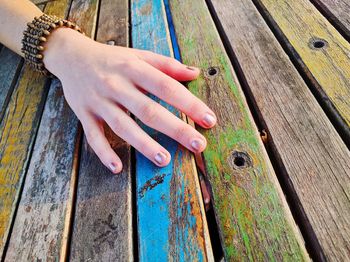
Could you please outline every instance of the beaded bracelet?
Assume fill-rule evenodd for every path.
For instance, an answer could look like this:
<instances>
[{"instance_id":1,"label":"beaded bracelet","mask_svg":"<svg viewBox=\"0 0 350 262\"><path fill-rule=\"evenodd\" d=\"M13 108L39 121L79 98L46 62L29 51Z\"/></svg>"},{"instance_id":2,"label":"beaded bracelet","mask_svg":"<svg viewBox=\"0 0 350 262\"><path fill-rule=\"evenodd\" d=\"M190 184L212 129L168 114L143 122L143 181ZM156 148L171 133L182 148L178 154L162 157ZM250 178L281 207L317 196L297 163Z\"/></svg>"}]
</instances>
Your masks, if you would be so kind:
<instances>
[{"instance_id":1,"label":"beaded bracelet","mask_svg":"<svg viewBox=\"0 0 350 262\"><path fill-rule=\"evenodd\" d=\"M49 76L53 76L45 67L43 60L44 43L46 42L52 31L60 27L64 27L71 28L81 33L82 33L81 29L74 23L70 21L63 19L58 18L55 16L51 16L44 14L39 17L35 17L33 21L27 24L27 29L23 32L22 47L21 51L24 53L25 60L34 70L39 72L44 75Z\"/></svg>"}]
</instances>

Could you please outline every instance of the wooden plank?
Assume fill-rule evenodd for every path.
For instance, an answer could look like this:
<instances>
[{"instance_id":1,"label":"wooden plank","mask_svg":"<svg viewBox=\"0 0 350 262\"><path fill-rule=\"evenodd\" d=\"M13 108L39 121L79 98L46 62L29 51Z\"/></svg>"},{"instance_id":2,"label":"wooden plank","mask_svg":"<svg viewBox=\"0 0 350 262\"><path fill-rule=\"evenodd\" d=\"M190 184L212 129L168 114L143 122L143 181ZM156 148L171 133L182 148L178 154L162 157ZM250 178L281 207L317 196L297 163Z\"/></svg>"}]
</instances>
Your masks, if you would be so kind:
<instances>
[{"instance_id":1,"label":"wooden plank","mask_svg":"<svg viewBox=\"0 0 350 262\"><path fill-rule=\"evenodd\" d=\"M110 129L107 129L106 135L116 153L120 156L123 163L123 172L114 176L100 161L84 139L83 144L79 176L76 208L75 215L71 249L71 261L133 261L132 201L131 162L130 146L112 133ZM126 46L128 42L128 0L122 0L114 1L110 0L102 0L100 4L99 19L97 38L99 42ZM96 18L98 2L94 1L74 1L70 16L79 18L78 23L87 26L83 29L90 35L94 35Z\"/></svg>"},{"instance_id":2,"label":"wooden plank","mask_svg":"<svg viewBox=\"0 0 350 262\"><path fill-rule=\"evenodd\" d=\"M34 259L57 261L61 259L60 254L61 247L64 243L63 239L64 235L65 217L70 200L69 195L71 175L73 170L74 150L77 145L76 141L78 125L78 120L65 101L62 88L59 81L55 80L51 86L46 105L44 111L26 178L23 191L17 213L6 257L7 261L29 261Z\"/></svg>"},{"instance_id":3,"label":"wooden plank","mask_svg":"<svg viewBox=\"0 0 350 262\"><path fill-rule=\"evenodd\" d=\"M180 261L213 261L213 257L202 198L197 174L193 157L190 152L168 137L147 127L138 121L142 128L152 137L166 148L173 158L168 166L161 168L156 166L139 152L136 153L136 177L138 234L139 246L139 261L149 261L152 257L159 261L165 261L169 260ZM132 47L148 50L172 57L171 43L168 30L165 9L161 0L139 0L131 2L132 18ZM180 118L187 120L179 111L156 98L152 97L158 102Z\"/></svg>"},{"instance_id":4,"label":"wooden plank","mask_svg":"<svg viewBox=\"0 0 350 262\"><path fill-rule=\"evenodd\" d=\"M299 205L305 218L304 223L311 223L312 227L315 232L328 259L343 261L350 259L350 205L349 197L350 193L350 152L337 133L299 74L251 1L213 0L212 2L226 36L230 43L245 80L249 87L258 110L268 130L269 142L285 170L285 181L289 180L300 201ZM322 260L322 250L318 250L317 243L310 243L315 251L316 260ZM309 241L318 241L309 235ZM304 232L310 234L314 232Z\"/></svg>"},{"instance_id":5,"label":"wooden plank","mask_svg":"<svg viewBox=\"0 0 350 262\"><path fill-rule=\"evenodd\" d=\"M14 53L10 50L4 47L0 52L0 80L1 78L0 85L0 122L5 112L7 105L11 97L12 92L18 76L22 67L23 61L20 56Z\"/></svg>"},{"instance_id":6,"label":"wooden plank","mask_svg":"<svg viewBox=\"0 0 350 262\"><path fill-rule=\"evenodd\" d=\"M0 145L0 232L0 254L3 254L4 245L8 236L20 191L33 144L34 139L40 120L40 118L48 91L45 85L46 78L32 71L28 66L24 66L19 80L14 90L0 126L0 132L1 136ZM67 0L58 0L51 3L45 11L49 14L54 13L63 16L66 10Z\"/></svg>"},{"instance_id":7,"label":"wooden plank","mask_svg":"<svg viewBox=\"0 0 350 262\"><path fill-rule=\"evenodd\" d=\"M350 2L347 0L310 0L326 17L337 29L339 31L340 31L347 40L350 41Z\"/></svg>"},{"instance_id":8,"label":"wooden plank","mask_svg":"<svg viewBox=\"0 0 350 262\"><path fill-rule=\"evenodd\" d=\"M346 143L350 145L350 73L350 43L346 41L338 31L318 11L308 0L294 1L283 0L277 3L272 0L252 0L261 11L269 22L298 65L309 80L320 101L326 108L338 127Z\"/></svg>"},{"instance_id":9,"label":"wooden plank","mask_svg":"<svg viewBox=\"0 0 350 262\"><path fill-rule=\"evenodd\" d=\"M212 198L226 260L230 261L249 260L291 260L302 261L308 259L302 240L293 220L263 146L249 111L240 86L237 80L214 25L204 0L183 1L179 0L173 0L169 2L180 51L184 63L202 68L203 72L197 80L189 83L190 90L208 104L218 116L218 125L211 130L201 130L208 140L208 148L204 152L204 156L208 178L211 184Z\"/></svg>"}]
</instances>

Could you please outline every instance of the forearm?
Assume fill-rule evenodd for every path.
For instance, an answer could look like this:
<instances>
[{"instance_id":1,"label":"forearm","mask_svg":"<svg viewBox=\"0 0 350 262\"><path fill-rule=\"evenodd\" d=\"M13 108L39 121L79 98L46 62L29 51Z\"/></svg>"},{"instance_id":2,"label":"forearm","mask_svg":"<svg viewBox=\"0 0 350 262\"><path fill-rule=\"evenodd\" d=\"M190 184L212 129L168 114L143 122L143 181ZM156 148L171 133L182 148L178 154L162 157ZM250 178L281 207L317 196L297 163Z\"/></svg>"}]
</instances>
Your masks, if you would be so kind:
<instances>
[{"instance_id":1,"label":"forearm","mask_svg":"<svg viewBox=\"0 0 350 262\"><path fill-rule=\"evenodd\" d=\"M27 26L27 23L32 21L35 18L33 17L42 15L41 10L28 0L0 0L0 42L18 54L23 56L21 49L21 42L23 35L23 33Z\"/></svg>"}]
</instances>

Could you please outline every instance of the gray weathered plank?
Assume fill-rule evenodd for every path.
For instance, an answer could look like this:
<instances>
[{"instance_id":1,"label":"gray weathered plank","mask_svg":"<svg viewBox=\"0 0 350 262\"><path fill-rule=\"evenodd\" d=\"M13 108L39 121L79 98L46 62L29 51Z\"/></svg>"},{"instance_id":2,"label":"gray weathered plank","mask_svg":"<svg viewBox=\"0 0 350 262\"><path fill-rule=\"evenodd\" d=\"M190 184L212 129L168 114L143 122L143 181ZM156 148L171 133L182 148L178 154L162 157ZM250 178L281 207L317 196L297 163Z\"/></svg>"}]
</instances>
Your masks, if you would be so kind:
<instances>
[{"instance_id":1,"label":"gray weathered plank","mask_svg":"<svg viewBox=\"0 0 350 262\"><path fill-rule=\"evenodd\" d=\"M65 221L65 217L67 213L67 207L70 208L70 200L71 175L74 170L74 150L77 145L76 141L78 125L78 121L66 102L63 95L63 91L59 81L55 80L52 84L50 90L43 114L34 149L29 168L27 173L21 200L19 204L15 221L6 257L6 261L29 261L33 260L54 261L65 258L60 257L62 245L65 245L64 239Z\"/></svg>"},{"instance_id":2,"label":"gray weathered plank","mask_svg":"<svg viewBox=\"0 0 350 262\"><path fill-rule=\"evenodd\" d=\"M48 79L37 73L32 71L28 66L24 66L10 99L0 126L0 132L1 136L0 143L0 237L0 254L3 255L4 246L7 241L21 191L26 171L30 158L35 136L39 126L41 116L48 91L45 84ZM54 13L62 16L66 13L68 0L58 0L46 5L45 13L52 14Z\"/></svg>"},{"instance_id":3,"label":"gray weathered plank","mask_svg":"<svg viewBox=\"0 0 350 262\"><path fill-rule=\"evenodd\" d=\"M123 172L114 176L100 161L84 139L83 144L78 185L76 209L72 239L71 256L71 261L122 261L133 260L132 223L132 205L130 147L107 128L106 133L107 137L111 143L112 147L121 158L123 165ZM122 0L114 1L110 0L102 0L101 2L98 28L97 33L97 41L105 43L120 45L124 46L128 45L128 0ZM82 1L74 1L71 16L77 19L79 25L89 25L83 29L93 36L95 26L93 20L98 6L96 1L85 1L84 6Z\"/></svg>"},{"instance_id":4,"label":"gray weathered plank","mask_svg":"<svg viewBox=\"0 0 350 262\"><path fill-rule=\"evenodd\" d=\"M14 84L16 83L17 77L22 67L23 61L20 56L14 53L10 50L5 47L3 47L0 52L0 80L1 78L0 85L0 120L2 119L4 112L9 101L13 90Z\"/></svg>"},{"instance_id":5,"label":"gray weathered plank","mask_svg":"<svg viewBox=\"0 0 350 262\"><path fill-rule=\"evenodd\" d=\"M305 217L303 222L310 223L327 257L333 260L345 260L350 259L350 153L308 88L257 10L252 2L235 0L213 0L212 3L242 71L244 77L249 87L258 110L268 130L268 141L286 172L284 180L289 180L297 195L300 200L299 206ZM313 247L317 249L317 243L312 243ZM315 250L321 256L322 250ZM317 239L309 240L317 242Z\"/></svg>"},{"instance_id":6,"label":"gray weathered plank","mask_svg":"<svg viewBox=\"0 0 350 262\"><path fill-rule=\"evenodd\" d=\"M349 42L350 40L350 1L348 0L310 0L331 22L344 36Z\"/></svg>"}]
</instances>

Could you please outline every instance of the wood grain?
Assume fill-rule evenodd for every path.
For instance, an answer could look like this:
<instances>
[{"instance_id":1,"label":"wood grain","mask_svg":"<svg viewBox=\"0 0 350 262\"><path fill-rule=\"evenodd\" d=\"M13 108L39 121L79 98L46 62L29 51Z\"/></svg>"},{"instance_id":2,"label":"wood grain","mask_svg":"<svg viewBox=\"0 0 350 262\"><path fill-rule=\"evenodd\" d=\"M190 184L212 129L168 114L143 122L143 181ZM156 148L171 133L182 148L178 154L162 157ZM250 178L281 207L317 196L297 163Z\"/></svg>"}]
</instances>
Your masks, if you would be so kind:
<instances>
[{"instance_id":1,"label":"wood grain","mask_svg":"<svg viewBox=\"0 0 350 262\"><path fill-rule=\"evenodd\" d=\"M1 78L0 85L0 122L5 111L8 103L11 97L12 92L23 64L23 61L20 56L19 56L8 49L4 47L0 52L0 80Z\"/></svg>"},{"instance_id":2,"label":"wood grain","mask_svg":"<svg viewBox=\"0 0 350 262\"><path fill-rule=\"evenodd\" d=\"M30 261L34 260L57 261L61 259L60 254L61 247L63 243L63 237L65 216L69 205L69 194L71 175L73 168L74 154L74 150L76 143L78 121L73 113L65 101L62 88L59 81L55 80L51 85L41 122L26 178L23 191L19 205L6 257L6 261Z\"/></svg>"},{"instance_id":3,"label":"wood grain","mask_svg":"<svg viewBox=\"0 0 350 262\"><path fill-rule=\"evenodd\" d=\"M167 149L171 155L172 159L170 164L162 169L156 166L139 152L136 153L136 177L138 234L139 246L139 261L148 261L153 259L159 261L195 261L213 261L213 257L198 178L193 157L191 153L176 142L168 137L154 130L147 127L138 121L142 128L153 138ZM152 1L139 0L131 2L132 26L132 47L149 50L167 56L172 56L172 52L163 1L158 0ZM156 98L151 97L180 118L186 119L179 111Z\"/></svg>"},{"instance_id":4,"label":"wood grain","mask_svg":"<svg viewBox=\"0 0 350 262\"><path fill-rule=\"evenodd\" d=\"M326 18L321 15L315 7L308 0L294 1L281 0L277 3L272 0L252 0L255 3L271 24L279 37L299 66L311 83L317 94L320 101L327 109L338 126L346 142L350 145L350 74L350 43L345 40L342 36L330 23ZM321 48L315 48L314 43L319 40L324 41L325 46Z\"/></svg>"},{"instance_id":5,"label":"wood grain","mask_svg":"<svg viewBox=\"0 0 350 262\"><path fill-rule=\"evenodd\" d=\"M325 16L343 35L349 42L350 40L350 2L347 0L310 0Z\"/></svg>"},{"instance_id":6,"label":"wood grain","mask_svg":"<svg viewBox=\"0 0 350 262\"><path fill-rule=\"evenodd\" d=\"M1 136L0 145L0 232L0 254L3 255L5 241L6 242L21 189L29 158L36 132L38 128L43 107L48 91L45 87L46 78L32 71L28 66L24 66L17 84L14 90L0 126L0 132ZM66 11L67 4L67 0L58 0L49 4L45 11L49 14L57 14L63 16Z\"/></svg>"},{"instance_id":7,"label":"wood grain","mask_svg":"<svg viewBox=\"0 0 350 262\"><path fill-rule=\"evenodd\" d=\"M258 110L268 130L269 141L286 171L285 181L289 180L299 199L303 214L306 218L305 223L311 223L324 252L329 259L343 261L350 259L350 163L350 153L308 88L251 1L212 0L213 5L245 79L249 87ZM322 257L322 249L317 251Z\"/></svg>"},{"instance_id":8,"label":"wood grain","mask_svg":"<svg viewBox=\"0 0 350 262\"><path fill-rule=\"evenodd\" d=\"M130 146L112 133L110 129L105 127L107 136L113 148L120 157L123 163L123 172L114 176L100 161L84 139L82 151L78 184L77 198L70 257L72 261L133 261L132 199L131 168L131 162ZM128 45L128 1L124 0L113 1L107 0L102 0L100 4L99 19L97 34L97 41L104 43L112 43L124 46ZM83 25L85 31L89 35L95 35L97 9L99 5L98 1L73 1L71 16L77 19L79 24Z\"/></svg>"},{"instance_id":9,"label":"wood grain","mask_svg":"<svg viewBox=\"0 0 350 262\"><path fill-rule=\"evenodd\" d=\"M189 89L208 104L218 116L218 123L216 127L210 130L201 130L208 140L208 147L203 153L213 198L213 203L223 245L226 260L293 260L302 261L308 259L302 240L295 225L275 175L268 160L261 141L249 111L240 86L237 80L209 13L205 1L201 0L185 1L171 0L170 7L183 63L200 67L203 71L199 78L189 84Z\"/></svg>"}]
</instances>

